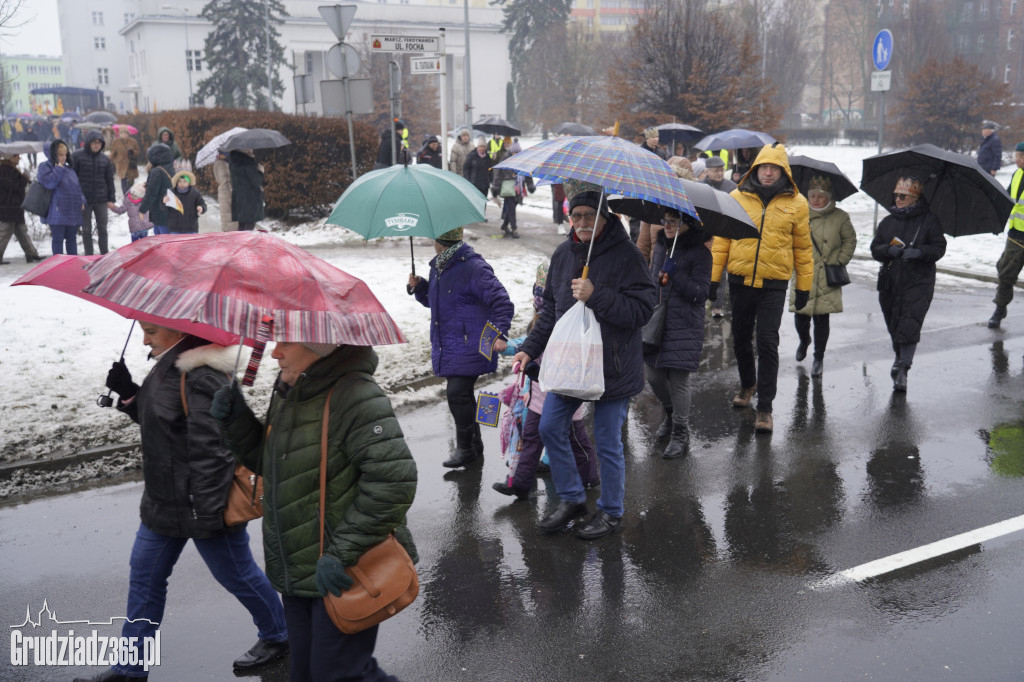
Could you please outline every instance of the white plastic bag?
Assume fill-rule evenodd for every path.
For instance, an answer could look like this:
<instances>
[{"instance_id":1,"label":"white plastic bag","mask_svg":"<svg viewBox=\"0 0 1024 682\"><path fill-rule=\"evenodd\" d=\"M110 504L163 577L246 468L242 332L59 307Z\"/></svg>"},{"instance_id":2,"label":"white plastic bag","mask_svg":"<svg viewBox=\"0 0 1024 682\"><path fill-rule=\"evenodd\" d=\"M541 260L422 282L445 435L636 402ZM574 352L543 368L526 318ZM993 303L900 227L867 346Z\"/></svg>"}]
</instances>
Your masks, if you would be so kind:
<instances>
[{"instance_id":1,"label":"white plastic bag","mask_svg":"<svg viewBox=\"0 0 1024 682\"><path fill-rule=\"evenodd\" d=\"M586 400L597 400L604 394L603 349L600 327L594 314L582 301L578 302L557 321L548 340L538 378L541 388L546 391Z\"/></svg>"}]
</instances>

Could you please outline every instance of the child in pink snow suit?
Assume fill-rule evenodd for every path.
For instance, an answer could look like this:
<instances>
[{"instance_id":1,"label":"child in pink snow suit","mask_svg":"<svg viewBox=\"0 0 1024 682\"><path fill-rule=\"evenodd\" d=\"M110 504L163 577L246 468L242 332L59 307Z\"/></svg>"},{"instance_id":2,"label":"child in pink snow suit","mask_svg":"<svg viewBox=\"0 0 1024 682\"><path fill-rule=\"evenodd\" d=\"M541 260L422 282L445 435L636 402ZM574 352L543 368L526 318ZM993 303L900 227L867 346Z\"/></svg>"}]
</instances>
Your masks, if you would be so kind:
<instances>
[{"instance_id":1,"label":"child in pink snow suit","mask_svg":"<svg viewBox=\"0 0 1024 682\"><path fill-rule=\"evenodd\" d=\"M140 213L139 206L145 194L145 183L140 181L135 183L124 197L120 206L114 206L111 210L119 215L128 213L129 230L131 235L131 241L134 242L147 236L153 225L148 219L148 213Z\"/></svg>"}]
</instances>

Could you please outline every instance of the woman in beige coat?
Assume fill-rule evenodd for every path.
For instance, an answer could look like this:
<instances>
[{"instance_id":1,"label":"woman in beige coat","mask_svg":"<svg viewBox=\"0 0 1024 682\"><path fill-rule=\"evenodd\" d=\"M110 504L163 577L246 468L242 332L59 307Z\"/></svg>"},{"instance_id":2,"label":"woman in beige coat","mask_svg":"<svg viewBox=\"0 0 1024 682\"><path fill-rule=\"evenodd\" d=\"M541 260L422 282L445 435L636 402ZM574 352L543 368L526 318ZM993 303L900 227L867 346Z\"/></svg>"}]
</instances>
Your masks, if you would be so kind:
<instances>
[{"instance_id":1,"label":"woman in beige coat","mask_svg":"<svg viewBox=\"0 0 1024 682\"><path fill-rule=\"evenodd\" d=\"M221 231L238 231L238 223L231 220L232 186L230 170L227 155L219 150L213 165L214 176L218 187L218 202L220 210Z\"/></svg>"},{"instance_id":2,"label":"woman in beige coat","mask_svg":"<svg viewBox=\"0 0 1024 682\"><path fill-rule=\"evenodd\" d=\"M813 283L807 304L802 309L796 310L794 288L790 288L790 312L795 313L794 320L800 340L796 353L796 361L803 361L811 342L811 328L813 320L814 353L811 375L819 378L823 372L823 359L829 334L829 314L843 312L841 287L831 287L826 283L825 264L847 265L852 259L856 245L856 234L848 214L837 207L832 198L832 188L830 180L823 176L815 176L810 180L808 192L809 221L814 263Z\"/></svg>"},{"instance_id":3,"label":"woman in beige coat","mask_svg":"<svg viewBox=\"0 0 1024 682\"><path fill-rule=\"evenodd\" d=\"M126 198L130 188L139 176L138 165L140 150L138 142L131 136L126 128L121 128L119 135L110 146L110 159L114 165L116 174L121 180L122 195Z\"/></svg>"}]
</instances>

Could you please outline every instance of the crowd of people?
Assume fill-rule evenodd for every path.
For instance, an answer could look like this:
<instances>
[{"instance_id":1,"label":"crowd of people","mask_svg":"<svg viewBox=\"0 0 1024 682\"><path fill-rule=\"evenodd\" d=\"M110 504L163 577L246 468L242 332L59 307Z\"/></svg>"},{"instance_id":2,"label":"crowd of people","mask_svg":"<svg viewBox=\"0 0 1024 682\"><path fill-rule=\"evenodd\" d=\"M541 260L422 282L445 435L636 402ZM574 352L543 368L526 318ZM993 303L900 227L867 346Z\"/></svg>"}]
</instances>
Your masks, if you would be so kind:
<instances>
[{"instance_id":1,"label":"crowd of people","mask_svg":"<svg viewBox=\"0 0 1024 682\"><path fill-rule=\"evenodd\" d=\"M797 362L812 353L811 377L822 377L831 315L843 312L841 283L829 283L827 268L850 263L857 241L849 215L837 207L830 175L813 173L805 192L797 185L783 144L733 151L731 180L727 152L687 159L685 145L670 156L647 129L640 144L663 159L677 175L729 193L747 214L760 236L741 240L712 235L694 218L670 207L630 228L609 207L601 187L569 179L559 186L570 230L537 274L533 320L524 338L509 339L515 306L490 264L464 240L463 227L438 236L427 278L409 274L407 292L430 311L431 369L444 380L447 404L455 426L455 448L441 465L452 470L478 466L485 456L474 387L480 376L496 371L499 353L512 354L513 371L530 377L518 464L493 490L521 501L532 495L544 451L558 501L536 525L547 534L571 527L581 540L598 540L621 527L628 503L623 430L631 400L649 386L663 410L654 434L665 460L683 458L691 450L691 387L702 356L708 307L718 317L728 289L739 384L731 406L751 409L756 433L771 434L779 363L779 331L787 305L798 335ZM405 518L416 492L417 470L390 401L373 378L378 359L371 347L279 342L271 352L280 369L265 419L255 416L231 375L236 351L160 325L143 323L143 340L156 364L139 385L122 359L111 367L105 384L118 395L117 407L140 426L143 456L141 519L131 554L125 637L147 637L163 619L168 577L190 538L214 576L252 615L259 639L232 664L237 671L251 670L291 653L291 680L390 679L373 658L377 627L346 635L332 625L321 598L352 587L351 569L367 549L393 535L415 562L418 554ZM61 139L52 140L36 179L54 195L44 220L51 228L53 253L75 253L78 228L90 255L94 217L100 254L107 251L107 210L128 214L133 242L149 233L195 232L206 207L191 170L174 165L182 156L169 129L145 151L149 165L146 183L138 182L139 145L119 136L108 160L102 134L88 134L77 152ZM876 230L869 252L881 264L875 288L894 352L893 391L904 392L947 243L924 197L924 181L908 172L895 181L889 213ZM545 353L563 353L551 339L563 317L581 304L592 314L600 330L603 394L591 401L538 384ZM470 141L470 130L460 130L448 160L449 169L503 202L501 230L517 239L516 205L534 188L530 180L492 166L520 151L517 140L502 135ZM245 525L227 525L222 511L237 462L260 474L274 494L264 497L265 574L253 561ZM251 229L262 216L262 170L252 154L235 150L217 155L237 229ZM22 200L30 179L11 156L0 161L0 250L25 222L11 208ZM1014 209L991 326L999 326L1024 260L1024 209ZM382 134L377 166L409 161L407 129L400 120ZM145 671L125 664L91 677L93 682L145 679ZM444 151L436 137L425 138L416 161L442 168ZM1016 148L1011 195L1024 193L1024 147ZM321 509L320 458L326 458L327 506ZM592 403L593 438L581 422L584 402ZM587 490L600 488L594 510L588 507ZM122 204L116 204L115 175L121 179ZM22 244L29 261L41 259Z\"/></svg>"}]
</instances>

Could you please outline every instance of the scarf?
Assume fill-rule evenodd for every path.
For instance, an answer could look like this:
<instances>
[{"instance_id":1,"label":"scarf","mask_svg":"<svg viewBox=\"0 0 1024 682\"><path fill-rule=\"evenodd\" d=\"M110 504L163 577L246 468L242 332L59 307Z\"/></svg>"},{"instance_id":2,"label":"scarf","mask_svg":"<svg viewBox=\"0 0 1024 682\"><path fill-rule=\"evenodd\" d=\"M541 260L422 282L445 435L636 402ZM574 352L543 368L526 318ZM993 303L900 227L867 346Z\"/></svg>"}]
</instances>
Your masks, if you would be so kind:
<instances>
[{"instance_id":1,"label":"scarf","mask_svg":"<svg viewBox=\"0 0 1024 682\"><path fill-rule=\"evenodd\" d=\"M463 244L463 241L460 241L447 248L438 255L435 262L435 266L439 274L443 272L447 268L456 252Z\"/></svg>"}]
</instances>

